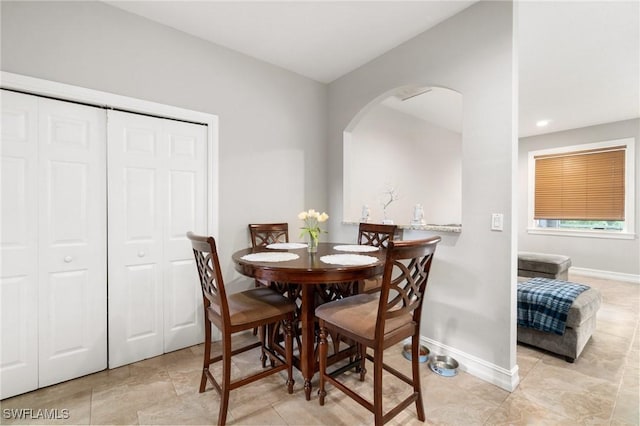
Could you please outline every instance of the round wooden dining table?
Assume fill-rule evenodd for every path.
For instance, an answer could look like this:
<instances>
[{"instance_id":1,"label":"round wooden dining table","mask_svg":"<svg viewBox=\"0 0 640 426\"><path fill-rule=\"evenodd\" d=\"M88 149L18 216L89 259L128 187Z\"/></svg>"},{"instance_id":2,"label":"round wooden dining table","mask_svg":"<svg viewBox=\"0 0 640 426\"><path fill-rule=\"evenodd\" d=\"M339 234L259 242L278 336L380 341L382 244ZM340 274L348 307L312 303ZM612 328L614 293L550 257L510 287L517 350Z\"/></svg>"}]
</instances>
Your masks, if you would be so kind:
<instances>
[{"instance_id":1,"label":"round wooden dining table","mask_svg":"<svg viewBox=\"0 0 640 426\"><path fill-rule=\"evenodd\" d=\"M299 351L294 360L295 366L301 371L304 381L305 398L310 401L311 389L311 380L317 369L316 357L315 308L320 304L358 293L359 282L365 279L375 277L383 273L386 250L363 245L360 253L358 246L338 243L320 243L316 253L308 253L306 245L295 243L278 244L273 248L259 247L242 249L232 255L236 270L243 275L271 283L271 286L296 301L298 308L297 316L299 335L297 341ZM290 260L264 261L259 253L267 253L266 256L280 257L285 259L298 257ZM340 358L338 354L334 354L334 362ZM298 248L280 248L293 246ZM291 253L282 255L277 253Z\"/></svg>"}]
</instances>

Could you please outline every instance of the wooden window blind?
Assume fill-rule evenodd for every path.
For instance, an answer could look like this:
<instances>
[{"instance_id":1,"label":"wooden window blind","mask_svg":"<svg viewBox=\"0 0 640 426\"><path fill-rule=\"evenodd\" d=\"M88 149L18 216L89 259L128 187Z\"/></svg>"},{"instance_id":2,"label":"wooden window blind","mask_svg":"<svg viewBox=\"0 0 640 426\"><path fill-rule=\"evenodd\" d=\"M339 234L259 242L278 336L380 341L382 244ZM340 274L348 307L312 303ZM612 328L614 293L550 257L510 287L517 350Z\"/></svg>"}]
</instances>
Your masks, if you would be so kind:
<instances>
[{"instance_id":1,"label":"wooden window blind","mask_svg":"<svg viewBox=\"0 0 640 426\"><path fill-rule=\"evenodd\" d=\"M575 152L558 155L544 155L535 157L535 204L534 219L595 220L603 220L616 221L625 219L625 146L596 150Z\"/></svg>"}]
</instances>

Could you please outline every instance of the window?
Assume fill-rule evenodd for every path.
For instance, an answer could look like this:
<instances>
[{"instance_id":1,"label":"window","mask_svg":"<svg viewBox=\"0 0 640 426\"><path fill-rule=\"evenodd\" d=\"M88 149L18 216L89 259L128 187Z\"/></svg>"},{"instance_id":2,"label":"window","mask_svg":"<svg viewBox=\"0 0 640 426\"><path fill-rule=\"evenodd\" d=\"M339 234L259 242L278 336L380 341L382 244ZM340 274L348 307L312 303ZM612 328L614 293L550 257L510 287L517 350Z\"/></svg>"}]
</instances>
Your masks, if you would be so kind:
<instances>
[{"instance_id":1,"label":"window","mask_svg":"<svg viewBox=\"0 0 640 426\"><path fill-rule=\"evenodd\" d=\"M548 233L574 234L578 233L595 236L620 236L632 234L634 210L633 202L634 190L633 186L634 166L634 139L628 139L539 151L529 153L530 197L530 231Z\"/></svg>"}]
</instances>

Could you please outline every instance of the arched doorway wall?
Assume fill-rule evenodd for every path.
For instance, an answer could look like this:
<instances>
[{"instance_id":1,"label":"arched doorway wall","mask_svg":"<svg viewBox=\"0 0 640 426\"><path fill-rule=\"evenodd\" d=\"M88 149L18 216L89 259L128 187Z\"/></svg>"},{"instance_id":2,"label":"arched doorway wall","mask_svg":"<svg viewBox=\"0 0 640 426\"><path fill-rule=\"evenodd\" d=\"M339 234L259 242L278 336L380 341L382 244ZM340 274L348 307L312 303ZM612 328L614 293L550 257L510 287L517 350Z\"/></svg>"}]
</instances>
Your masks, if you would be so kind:
<instances>
[{"instance_id":1,"label":"arched doorway wall","mask_svg":"<svg viewBox=\"0 0 640 426\"><path fill-rule=\"evenodd\" d=\"M385 92L368 103L355 115L343 132L343 222L354 223L368 218L371 223L389 222L408 227L419 225L457 225L461 224L462 138L462 94L452 89L433 85L420 85L413 84L398 87Z\"/></svg>"}]
</instances>

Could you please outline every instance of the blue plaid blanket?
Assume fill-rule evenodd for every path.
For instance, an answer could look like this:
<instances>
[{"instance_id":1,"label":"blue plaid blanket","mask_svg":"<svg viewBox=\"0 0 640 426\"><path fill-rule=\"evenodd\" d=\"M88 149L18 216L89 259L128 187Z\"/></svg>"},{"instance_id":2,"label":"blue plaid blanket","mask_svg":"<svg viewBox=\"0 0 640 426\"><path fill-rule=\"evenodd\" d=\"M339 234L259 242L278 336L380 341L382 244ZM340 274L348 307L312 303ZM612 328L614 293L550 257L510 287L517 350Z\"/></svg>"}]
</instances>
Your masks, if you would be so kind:
<instances>
[{"instance_id":1,"label":"blue plaid blanket","mask_svg":"<svg viewBox=\"0 0 640 426\"><path fill-rule=\"evenodd\" d=\"M525 282L518 283L517 299L518 303L518 325L521 326L559 335L563 335L565 331L567 315L570 307L577 296L591 287L565 281L543 278L533 278Z\"/></svg>"}]
</instances>

